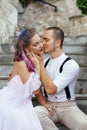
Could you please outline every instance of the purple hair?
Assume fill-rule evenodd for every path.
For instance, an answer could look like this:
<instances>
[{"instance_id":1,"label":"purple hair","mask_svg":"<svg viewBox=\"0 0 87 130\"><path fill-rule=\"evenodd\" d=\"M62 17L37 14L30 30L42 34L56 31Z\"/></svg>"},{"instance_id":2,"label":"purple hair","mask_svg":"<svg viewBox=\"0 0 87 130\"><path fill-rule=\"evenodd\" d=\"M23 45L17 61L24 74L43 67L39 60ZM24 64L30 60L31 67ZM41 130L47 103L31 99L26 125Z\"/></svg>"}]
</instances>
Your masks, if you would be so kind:
<instances>
[{"instance_id":1,"label":"purple hair","mask_svg":"<svg viewBox=\"0 0 87 130\"><path fill-rule=\"evenodd\" d=\"M14 61L19 61L23 60L26 64L28 68L28 70L32 72L33 71L35 71L34 68L33 64L31 62L27 56L25 51L24 48L28 47L31 43L31 39L35 34L36 33L34 29L24 29L24 31L23 29L18 37L17 41L15 45Z\"/></svg>"}]
</instances>

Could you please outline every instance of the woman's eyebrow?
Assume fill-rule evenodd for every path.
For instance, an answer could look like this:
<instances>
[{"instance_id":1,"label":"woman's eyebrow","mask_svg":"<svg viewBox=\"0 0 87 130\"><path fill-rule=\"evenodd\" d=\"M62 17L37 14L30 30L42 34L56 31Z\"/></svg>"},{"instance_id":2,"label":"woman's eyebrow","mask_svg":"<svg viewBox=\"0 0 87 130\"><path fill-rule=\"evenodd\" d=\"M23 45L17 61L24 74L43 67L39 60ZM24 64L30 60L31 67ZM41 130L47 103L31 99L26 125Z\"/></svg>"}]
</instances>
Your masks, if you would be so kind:
<instances>
[{"instance_id":1,"label":"woman's eyebrow","mask_svg":"<svg viewBox=\"0 0 87 130\"><path fill-rule=\"evenodd\" d=\"M42 39L40 39L40 40L32 44L34 45L35 44L39 44L39 41L40 43Z\"/></svg>"}]
</instances>

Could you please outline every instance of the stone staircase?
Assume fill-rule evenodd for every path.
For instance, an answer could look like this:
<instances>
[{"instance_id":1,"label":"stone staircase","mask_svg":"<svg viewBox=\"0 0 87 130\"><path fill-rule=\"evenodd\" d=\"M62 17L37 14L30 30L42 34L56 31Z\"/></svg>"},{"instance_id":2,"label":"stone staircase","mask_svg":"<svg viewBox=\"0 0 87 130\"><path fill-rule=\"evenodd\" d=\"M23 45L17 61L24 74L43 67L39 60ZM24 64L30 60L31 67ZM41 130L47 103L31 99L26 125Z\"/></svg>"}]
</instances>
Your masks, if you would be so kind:
<instances>
[{"instance_id":1,"label":"stone staircase","mask_svg":"<svg viewBox=\"0 0 87 130\"><path fill-rule=\"evenodd\" d=\"M75 36L73 37L69 36L65 36L64 47L63 46L64 53L65 51L67 55L76 60L80 67L80 75L77 83L75 93L76 91L76 99L77 103L82 111L84 111L87 115L87 35L83 35L79 36ZM8 81L8 76L12 69L13 64L13 60L14 46L16 39L16 37L10 37L9 40L9 45L8 43L4 44L0 44L0 89L2 89L5 85L6 87L6 85ZM58 123L58 128L59 126L60 130L68 130L68 128L65 128L63 125L59 124ZM33 97L33 102L34 106L38 105L38 101L34 98ZM45 58L49 57L48 55L44 55Z\"/></svg>"}]
</instances>

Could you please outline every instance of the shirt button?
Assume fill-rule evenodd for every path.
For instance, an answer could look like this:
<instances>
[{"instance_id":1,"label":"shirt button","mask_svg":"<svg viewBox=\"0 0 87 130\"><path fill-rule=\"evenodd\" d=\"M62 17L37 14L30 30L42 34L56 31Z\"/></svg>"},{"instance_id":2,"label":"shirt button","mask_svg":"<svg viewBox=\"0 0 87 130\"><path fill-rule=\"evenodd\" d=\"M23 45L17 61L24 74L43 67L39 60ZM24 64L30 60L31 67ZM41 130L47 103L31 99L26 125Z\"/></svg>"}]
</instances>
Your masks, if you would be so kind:
<instances>
[{"instance_id":1,"label":"shirt button","mask_svg":"<svg viewBox=\"0 0 87 130\"><path fill-rule=\"evenodd\" d=\"M57 96L54 97L57 99Z\"/></svg>"}]
</instances>

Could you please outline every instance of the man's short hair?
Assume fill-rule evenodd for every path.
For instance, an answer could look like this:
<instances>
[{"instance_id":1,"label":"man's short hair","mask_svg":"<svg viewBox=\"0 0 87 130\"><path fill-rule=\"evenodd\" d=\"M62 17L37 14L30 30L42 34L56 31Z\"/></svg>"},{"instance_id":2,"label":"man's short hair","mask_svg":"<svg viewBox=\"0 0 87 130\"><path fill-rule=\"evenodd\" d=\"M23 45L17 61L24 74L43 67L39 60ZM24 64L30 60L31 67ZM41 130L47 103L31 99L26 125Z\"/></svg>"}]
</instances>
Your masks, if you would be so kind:
<instances>
[{"instance_id":1,"label":"man's short hair","mask_svg":"<svg viewBox=\"0 0 87 130\"><path fill-rule=\"evenodd\" d=\"M53 30L53 34L54 40L56 40L60 39L61 43L61 49L63 44L64 38L64 33L62 29L58 27L49 27L45 29L48 30Z\"/></svg>"}]
</instances>

